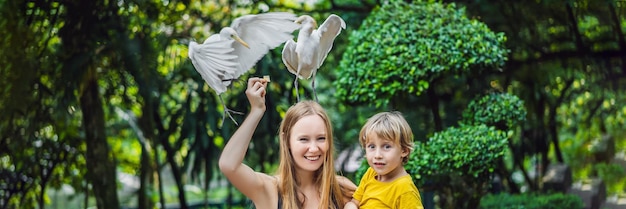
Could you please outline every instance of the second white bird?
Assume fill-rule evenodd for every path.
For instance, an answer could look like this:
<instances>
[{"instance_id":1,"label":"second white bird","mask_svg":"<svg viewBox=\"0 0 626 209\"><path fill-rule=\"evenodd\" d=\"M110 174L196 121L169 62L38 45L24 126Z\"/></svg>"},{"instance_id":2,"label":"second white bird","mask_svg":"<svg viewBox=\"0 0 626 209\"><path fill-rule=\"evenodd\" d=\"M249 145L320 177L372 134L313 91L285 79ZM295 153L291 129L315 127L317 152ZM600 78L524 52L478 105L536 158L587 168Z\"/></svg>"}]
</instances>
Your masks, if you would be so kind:
<instances>
[{"instance_id":1,"label":"second white bird","mask_svg":"<svg viewBox=\"0 0 626 209\"><path fill-rule=\"evenodd\" d=\"M313 77L311 84L316 102L318 100L315 88L315 76L317 71L323 63L328 54L332 48L335 38L340 34L341 30L346 28L346 24L342 18L332 13L323 23L318 29L317 23L311 16L305 15L300 16L295 22L301 24L301 27L298 34L297 43L292 40L288 40L285 44L282 54L282 59L288 70L296 76L294 80L294 85L296 92L297 100L300 101L298 90L298 79L308 79Z\"/></svg>"}]
</instances>

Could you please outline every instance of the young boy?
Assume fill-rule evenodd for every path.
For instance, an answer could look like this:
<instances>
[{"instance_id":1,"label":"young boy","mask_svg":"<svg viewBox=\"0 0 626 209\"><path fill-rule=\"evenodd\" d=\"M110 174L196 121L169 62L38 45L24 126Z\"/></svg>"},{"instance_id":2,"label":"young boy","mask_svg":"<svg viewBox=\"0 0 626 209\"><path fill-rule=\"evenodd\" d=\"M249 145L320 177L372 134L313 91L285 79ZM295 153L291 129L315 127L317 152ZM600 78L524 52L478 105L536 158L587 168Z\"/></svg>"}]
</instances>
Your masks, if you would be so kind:
<instances>
[{"instance_id":1,"label":"young boy","mask_svg":"<svg viewBox=\"0 0 626 209\"><path fill-rule=\"evenodd\" d=\"M413 148L412 131L409 125L400 112L394 111L392 112L381 112L369 118L361 130L359 136L360 143L366 152L366 158L370 167L363 176L357 189L353 195L353 199L345 205L345 209L359 208L363 209L374 208L418 208L423 209L419 192L417 188L414 184L411 177L402 166L408 161L408 157Z\"/></svg>"}]
</instances>

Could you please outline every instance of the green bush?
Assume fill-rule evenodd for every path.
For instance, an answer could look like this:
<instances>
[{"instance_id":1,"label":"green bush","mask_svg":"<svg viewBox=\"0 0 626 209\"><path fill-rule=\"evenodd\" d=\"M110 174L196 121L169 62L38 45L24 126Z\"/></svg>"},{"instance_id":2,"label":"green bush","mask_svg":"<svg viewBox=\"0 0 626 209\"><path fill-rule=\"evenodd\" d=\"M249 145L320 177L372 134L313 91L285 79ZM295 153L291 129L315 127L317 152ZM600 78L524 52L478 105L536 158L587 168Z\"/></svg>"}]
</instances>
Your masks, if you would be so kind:
<instances>
[{"instance_id":1,"label":"green bush","mask_svg":"<svg viewBox=\"0 0 626 209\"><path fill-rule=\"evenodd\" d=\"M405 167L412 176L420 191L433 191L439 194L443 208L476 208L482 196L486 193L489 183L491 173L495 170L496 162L503 157L507 149L507 139L505 133L494 128L483 124L474 126L464 125L457 127L451 127L441 132L437 133L425 143L417 143Z\"/></svg>"},{"instance_id":2,"label":"green bush","mask_svg":"<svg viewBox=\"0 0 626 209\"><path fill-rule=\"evenodd\" d=\"M363 158L361 162L361 164L359 168L355 171L355 181L357 184L357 186L360 182L360 180L365 173L369 167L368 163L366 158Z\"/></svg>"},{"instance_id":3,"label":"green bush","mask_svg":"<svg viewBox=\"0 0 626 209\"><path fill-rule=\"evenodd\" d=\"M512 195L508 194L488 195L483 197L480 203L480 209L565 209L582 209L584 205L582 201L578 196L570 194L554 193L550 194L524 194Z\"/></svg>"},{"instance_id":4,"label":"green bush","mask_svg":"<svg viewBox=\"0 0 626 209\"><path fill-rule=\"evenodd\" d=\"M336 97L344 102L353 103L366 103L379 105L385 105L394 98L412 94L419 95L431 86L432 81L445 75L454 75L463 73L476 72L487 69L496 69L504 65L509 51L504 45L506 38L503 33L494 33L482 22L468 18L464 8L459 8L453 3L444 3L417 1L410 3L404 1L392 0L376 8L372 12L364 21L358 30L352 31L349 38L350 42L344 54L336 73L338 79L335 83Z\"/></svg>"},{"instance_id":5,"label":"green bush","mask_svg":"<svg viewBox=\"0 0 626 209\"><path fill-rule=\"evenodd\" d=\"M470 103L463 113L463 123L468 124L485 124L489 126L493 126L501 130L510 130L515 126L520 125L526 118L527 113L522 100L520 100L517 96L506 93L490 93L490 94L483 96L472 101Z\"/></svg>"},{"instance_id":6,"label":"green bush","mask_svg":"<svg viewBox=\"0 0 626 209\"><path fill-rule=\"evenodd\" d=\"M418 186L425 186L428 182L432 182L441 185L449 184L449 178L452 176L460 176L474 182L488 182L490 173L494 171L497 161L503 157L507 149L507 139L505 133L483 124L474 126L464 125L457 127L451 127L441 132L437 133L425 143L417 143L414 152L411 153L410 160L405 167L412 174L415 181Z\"/></svg>"}]
</instances>

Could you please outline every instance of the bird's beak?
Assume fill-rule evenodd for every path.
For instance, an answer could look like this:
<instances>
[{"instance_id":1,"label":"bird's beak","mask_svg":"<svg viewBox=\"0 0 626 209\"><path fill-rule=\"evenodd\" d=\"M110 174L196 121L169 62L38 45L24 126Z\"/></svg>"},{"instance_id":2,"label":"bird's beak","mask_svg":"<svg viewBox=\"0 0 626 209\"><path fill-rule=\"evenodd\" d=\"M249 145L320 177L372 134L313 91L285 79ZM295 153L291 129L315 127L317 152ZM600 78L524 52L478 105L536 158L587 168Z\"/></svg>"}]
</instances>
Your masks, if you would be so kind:
<instances>
[{"instance_id":1,"label":"bird's beak","mask_svg":"<svg viewBox=\"0 0 626 209\"><path fill-rule=\"evenodd\" d=\"M240 43L244 46L249 49L250 48L249 45L238 36L233 36L233 39Z\"/></svg>"}]
</instances>

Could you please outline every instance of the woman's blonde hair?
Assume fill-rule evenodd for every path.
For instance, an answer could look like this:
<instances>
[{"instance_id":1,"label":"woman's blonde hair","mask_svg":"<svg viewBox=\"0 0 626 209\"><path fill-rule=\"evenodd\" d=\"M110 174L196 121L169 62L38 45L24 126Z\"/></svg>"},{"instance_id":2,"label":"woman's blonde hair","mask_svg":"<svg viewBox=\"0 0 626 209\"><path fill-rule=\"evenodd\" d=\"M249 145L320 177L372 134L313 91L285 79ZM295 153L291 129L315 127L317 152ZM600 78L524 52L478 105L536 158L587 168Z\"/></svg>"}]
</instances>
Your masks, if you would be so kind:
<instances>
[{"instance_id":1,"label":"woman's blonde hair","mask_svg":"<svg viewBox=\"0 0 626 209\"><path fill-rule=\"evenodd\" d=\"M303 101L295 104L288 109L280 126L278 135L280 140L280 160L277 172L280 178L278 184L279 194L282 198L282 209L298 209L303 207L305 199L299 187L300 184L299 179L295 174L295 165L293 157L290 150L290 142L289 138L292 128L297 121L306 116L313 115L317 115L321 117L325 124L326 132L326 141L329 147L324 157L324 162L321 168L317 170L314 176L316 184L320 186L321 191L320 204L318 208L323 209L334 208L343 208L344 202L344 193L340 187L336 177L333 157L334 149L332 128L330 120L326 112L318 103L311 101Z\"/></svg>"},{"instance_id":2,"label":"woman's blonde hair","mask_svg":"<svg viewBox=\"0 0 626 209\"><path fill-rule=\"evenodd\" d=\"M377 135L378 137L392 141L393 143L400 144L402 149L407 149L409 153L413 150L413 136L412 131L408 123L399 111L392 111L390 112L384 112L378 113L369 118L362 128L359 135L359 140L362 147L365 148L367 141L367 136L373 133ZM408 155L402 159L403 163L407 163L409 155Z\"/></svg>"}]
</instances>

